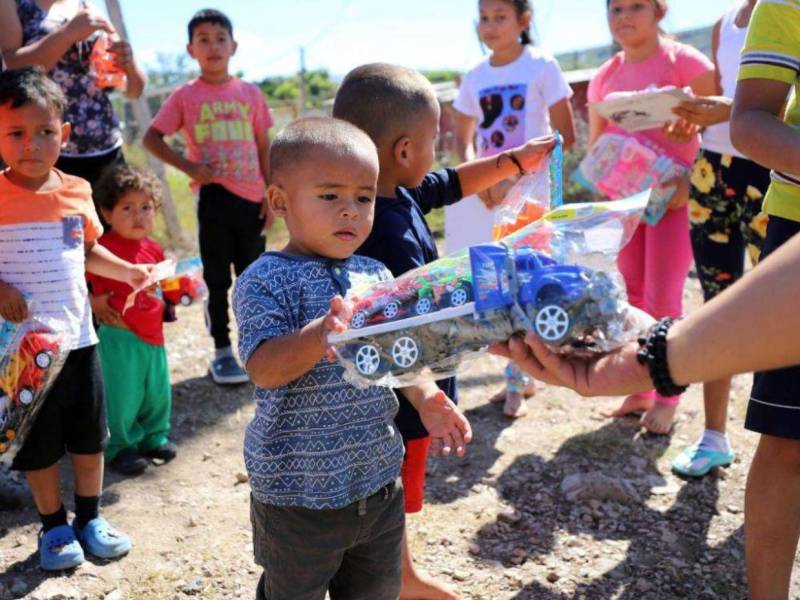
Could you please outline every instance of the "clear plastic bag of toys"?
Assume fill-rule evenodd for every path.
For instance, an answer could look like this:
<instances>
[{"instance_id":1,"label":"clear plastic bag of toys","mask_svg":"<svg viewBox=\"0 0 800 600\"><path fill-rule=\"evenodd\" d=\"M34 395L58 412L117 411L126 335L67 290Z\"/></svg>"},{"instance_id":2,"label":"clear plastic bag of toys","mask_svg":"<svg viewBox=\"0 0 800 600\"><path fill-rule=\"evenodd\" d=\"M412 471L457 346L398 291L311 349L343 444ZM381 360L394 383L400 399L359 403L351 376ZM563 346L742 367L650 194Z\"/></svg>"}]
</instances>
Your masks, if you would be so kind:
<instances>
[{"instance_id":1,"label":"clear plastic bag of toys","mask_svg":"<svg viewBox=\"0 0 800 600\"><path fill-rule=\"evenodd\" d=\"M556 208L561 205L563 180L563 151L561 137L557 135L557 141L550 158L548 168L540 171L523 175L509 191L495 212L493 232L493 240L499 240L529 224L538 220L552 208Z\"/></svg>"},{"instance_id":2,"label":"clear plastic bag of toys","mask_svg":"<svg viewBox=\"0 0 800 600\"><path fill-rule=\"evenodd\" d=\"M592 192L612 200L624 198L649 189L650 194L643 218L646 223L654 225L661 219L667 210L666 206L676 190L676 185L663 185L676 178L688 175L689 167L671 158L651 140L640 134L630 134L604 133L598 139L572 176L575 181Z\"/></svg>"},{"instance_id":3,"label":"clear plastic bag of toys","mask_svg":"<svg viewBox=\"0 0 800 600\"><path fill-rule=\"evenodd\" d=\"M579 354L608 352L641 335L644 326L639 313L632 311L627 303L624 285L616 267L616 257L637 227L647 202L647 192L625 200L564 205L497 242L478 245L410 272L394 280L351 291L348 295L354 306L349 331L328 337L351 383L361 386L376 384L396 387L451 376L465 359L483 351L491 343L506 341L513 333L533 331L552 348L562 353Z\"/></svg>"},{"instance_id":4,"label":"clear plastic bag of toys","mask_svg":"<svg viewBox=\"0 0 800 600\"><path fill-rule=\"evenodd\" d=\"M207 294L207 287L203 278L203 267L200 256L181 260L174 264L174 272L160 282L163 298L168 304L185 306L189 306L203 299Z\"/></svg>"},{"instance_id":5,"label":"clear plastic bag of toys","mask_svg":"<svg viewBox=\"0 0 800 600\"><path fill-rule=\"evenodd\" d=\"M46 395L59 373L69 351L68 336L47 320L37 317L30 306L28 320L18 324L0 319L0 464L10 465L26 438Z\"/></svg>"}]
</instances>

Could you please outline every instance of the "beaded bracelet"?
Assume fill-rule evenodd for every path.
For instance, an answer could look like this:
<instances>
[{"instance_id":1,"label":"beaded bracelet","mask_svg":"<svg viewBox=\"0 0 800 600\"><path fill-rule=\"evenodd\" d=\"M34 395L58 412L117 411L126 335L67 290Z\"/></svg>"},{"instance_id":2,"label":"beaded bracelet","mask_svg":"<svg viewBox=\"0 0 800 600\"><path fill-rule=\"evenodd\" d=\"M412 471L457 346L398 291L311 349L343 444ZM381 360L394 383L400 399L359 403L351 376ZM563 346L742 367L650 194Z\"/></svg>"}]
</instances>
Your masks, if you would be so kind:
<instances>
[{"instance_id":1,"label":"beaded bracelet","mask_svg":"<svg viewBox=\"0 0 800 600\"><path fill-rule=\"evenodd\" d=\"M641 364L646 364L657 393L665 397L677 396L685 392L688 386L678 386L673 380L669 371L667 352L667 334L670 327L674 324L674 320L668 317L660 320L652 329L647 337L641 337L638 341L640 349L637 353L637 361Z\"/></svg>"},{"instance_id":2,"label":"beaded bracelet","mask_svg":"<svg viewBox=\"0 0 800 600\"><path fill-rule=\"evenodd\" d=\"M496 162L496 167L499 168L500 164L502 158L508 158L518 169L520 177L526 174L526 172L521 163L518 159L513 152L509 151L510 152L505 152L499 155Z\"/></svg>"}]
</instances>

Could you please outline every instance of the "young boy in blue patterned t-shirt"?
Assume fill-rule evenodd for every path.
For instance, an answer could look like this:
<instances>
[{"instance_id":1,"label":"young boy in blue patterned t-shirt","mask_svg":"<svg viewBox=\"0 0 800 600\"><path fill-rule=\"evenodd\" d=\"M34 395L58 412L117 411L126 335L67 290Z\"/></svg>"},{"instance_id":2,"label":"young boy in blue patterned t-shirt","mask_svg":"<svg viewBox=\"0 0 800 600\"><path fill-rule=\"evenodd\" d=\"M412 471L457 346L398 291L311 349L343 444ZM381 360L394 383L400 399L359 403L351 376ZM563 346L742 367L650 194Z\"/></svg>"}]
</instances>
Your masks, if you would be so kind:
<instances>
[{"instance_id":1,"label":"young boy in blue patterned t-shirt","mask_svg":"<svg viewBox=\"0 0 800 600\"><path fill-rule=\"evenodd\" d=\"M400 587L401 548L404 523L402 489L397 483L403 452L402 442L393 424L398 400L388 387L355 388L343 379L343 367L326 360L327 334L344 329L351 309L342 299L353 280L390 280L390 272L378 261L352 255L371 232L378 175L378 152L369 137L353 125L335 119L302 119L285 128L272 142L269 204L275 215L284 218L291 239L283 251L264 253L237 281L233 306L238 325L240 354L256 387L257 412L245 435L244 456L252 487L251 515L256 562L265 568L258 587L258 597L272 600L324 598L326 591L341 597L360 597L378 600L398 598ZM434 383L404 388L435 441L448 453L452 447L460 456L471 437L468 422Z\"/></svg>"}]
</instances>

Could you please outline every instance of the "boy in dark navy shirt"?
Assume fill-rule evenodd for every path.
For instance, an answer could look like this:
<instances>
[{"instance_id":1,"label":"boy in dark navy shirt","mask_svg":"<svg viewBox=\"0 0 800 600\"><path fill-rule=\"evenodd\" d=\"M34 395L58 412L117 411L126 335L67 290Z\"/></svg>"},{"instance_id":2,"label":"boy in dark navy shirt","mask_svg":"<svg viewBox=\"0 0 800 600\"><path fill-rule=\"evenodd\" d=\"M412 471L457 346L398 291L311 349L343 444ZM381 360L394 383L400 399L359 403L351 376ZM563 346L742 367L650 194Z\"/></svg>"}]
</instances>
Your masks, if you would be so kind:
<instances>
[{"instance_id":1,"label":"boy in dark navy shirt","mask_svg":"<svg viewBox=\"0 0 800 600\"><path fill-rule=\"evenodd\" d=\"M356 253L382 261L395 277L435 260L439 257L435 241L424 216L432 210L457 202L463 197L485 190L501 180L543 167L548 151L556 144L553 136L536 139L503 154L466 163L454 169L444 169L429 173L435 158L435 140L439 130L440 108L430 81L414 70L387 64L369 64L354 69L344 79L335 99L333 115L359 126L372 138L378 148L380 167L373 231ZM400 391L396 390L400 406L395 422L405 444L406 453L402 469L406 513L421 512L424 496L425 465L430 438L417 413ZM403 589L400 598L434 597L455 599L459 596L451 588L416 571L406 539L403 558ZM438 382L440 388L453 400L457 398L454 377Z\"/></svg>"}]
</instances>

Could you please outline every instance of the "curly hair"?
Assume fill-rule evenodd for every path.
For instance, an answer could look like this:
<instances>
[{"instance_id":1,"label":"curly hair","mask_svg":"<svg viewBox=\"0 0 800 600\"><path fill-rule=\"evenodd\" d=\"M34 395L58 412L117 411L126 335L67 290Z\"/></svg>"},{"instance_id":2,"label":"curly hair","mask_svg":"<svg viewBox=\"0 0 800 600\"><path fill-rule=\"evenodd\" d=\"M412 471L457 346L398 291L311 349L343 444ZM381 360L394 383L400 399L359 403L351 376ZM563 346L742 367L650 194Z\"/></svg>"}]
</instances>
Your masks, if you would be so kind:
<instances>
[{"instance_id":1,"label":"curly hair","mask_svg":"<svg viewBox=\"0 0 800 600\"><path fill-rule=\"evenodd\" d=\"M162 186L160 181L151 171L127 164L108 167L103 173L93 190L95 203L98 208L111 211L125 194L132 191L142 192L152 199L157 209L162 205Z\"/></svg>"}]
</instances>

